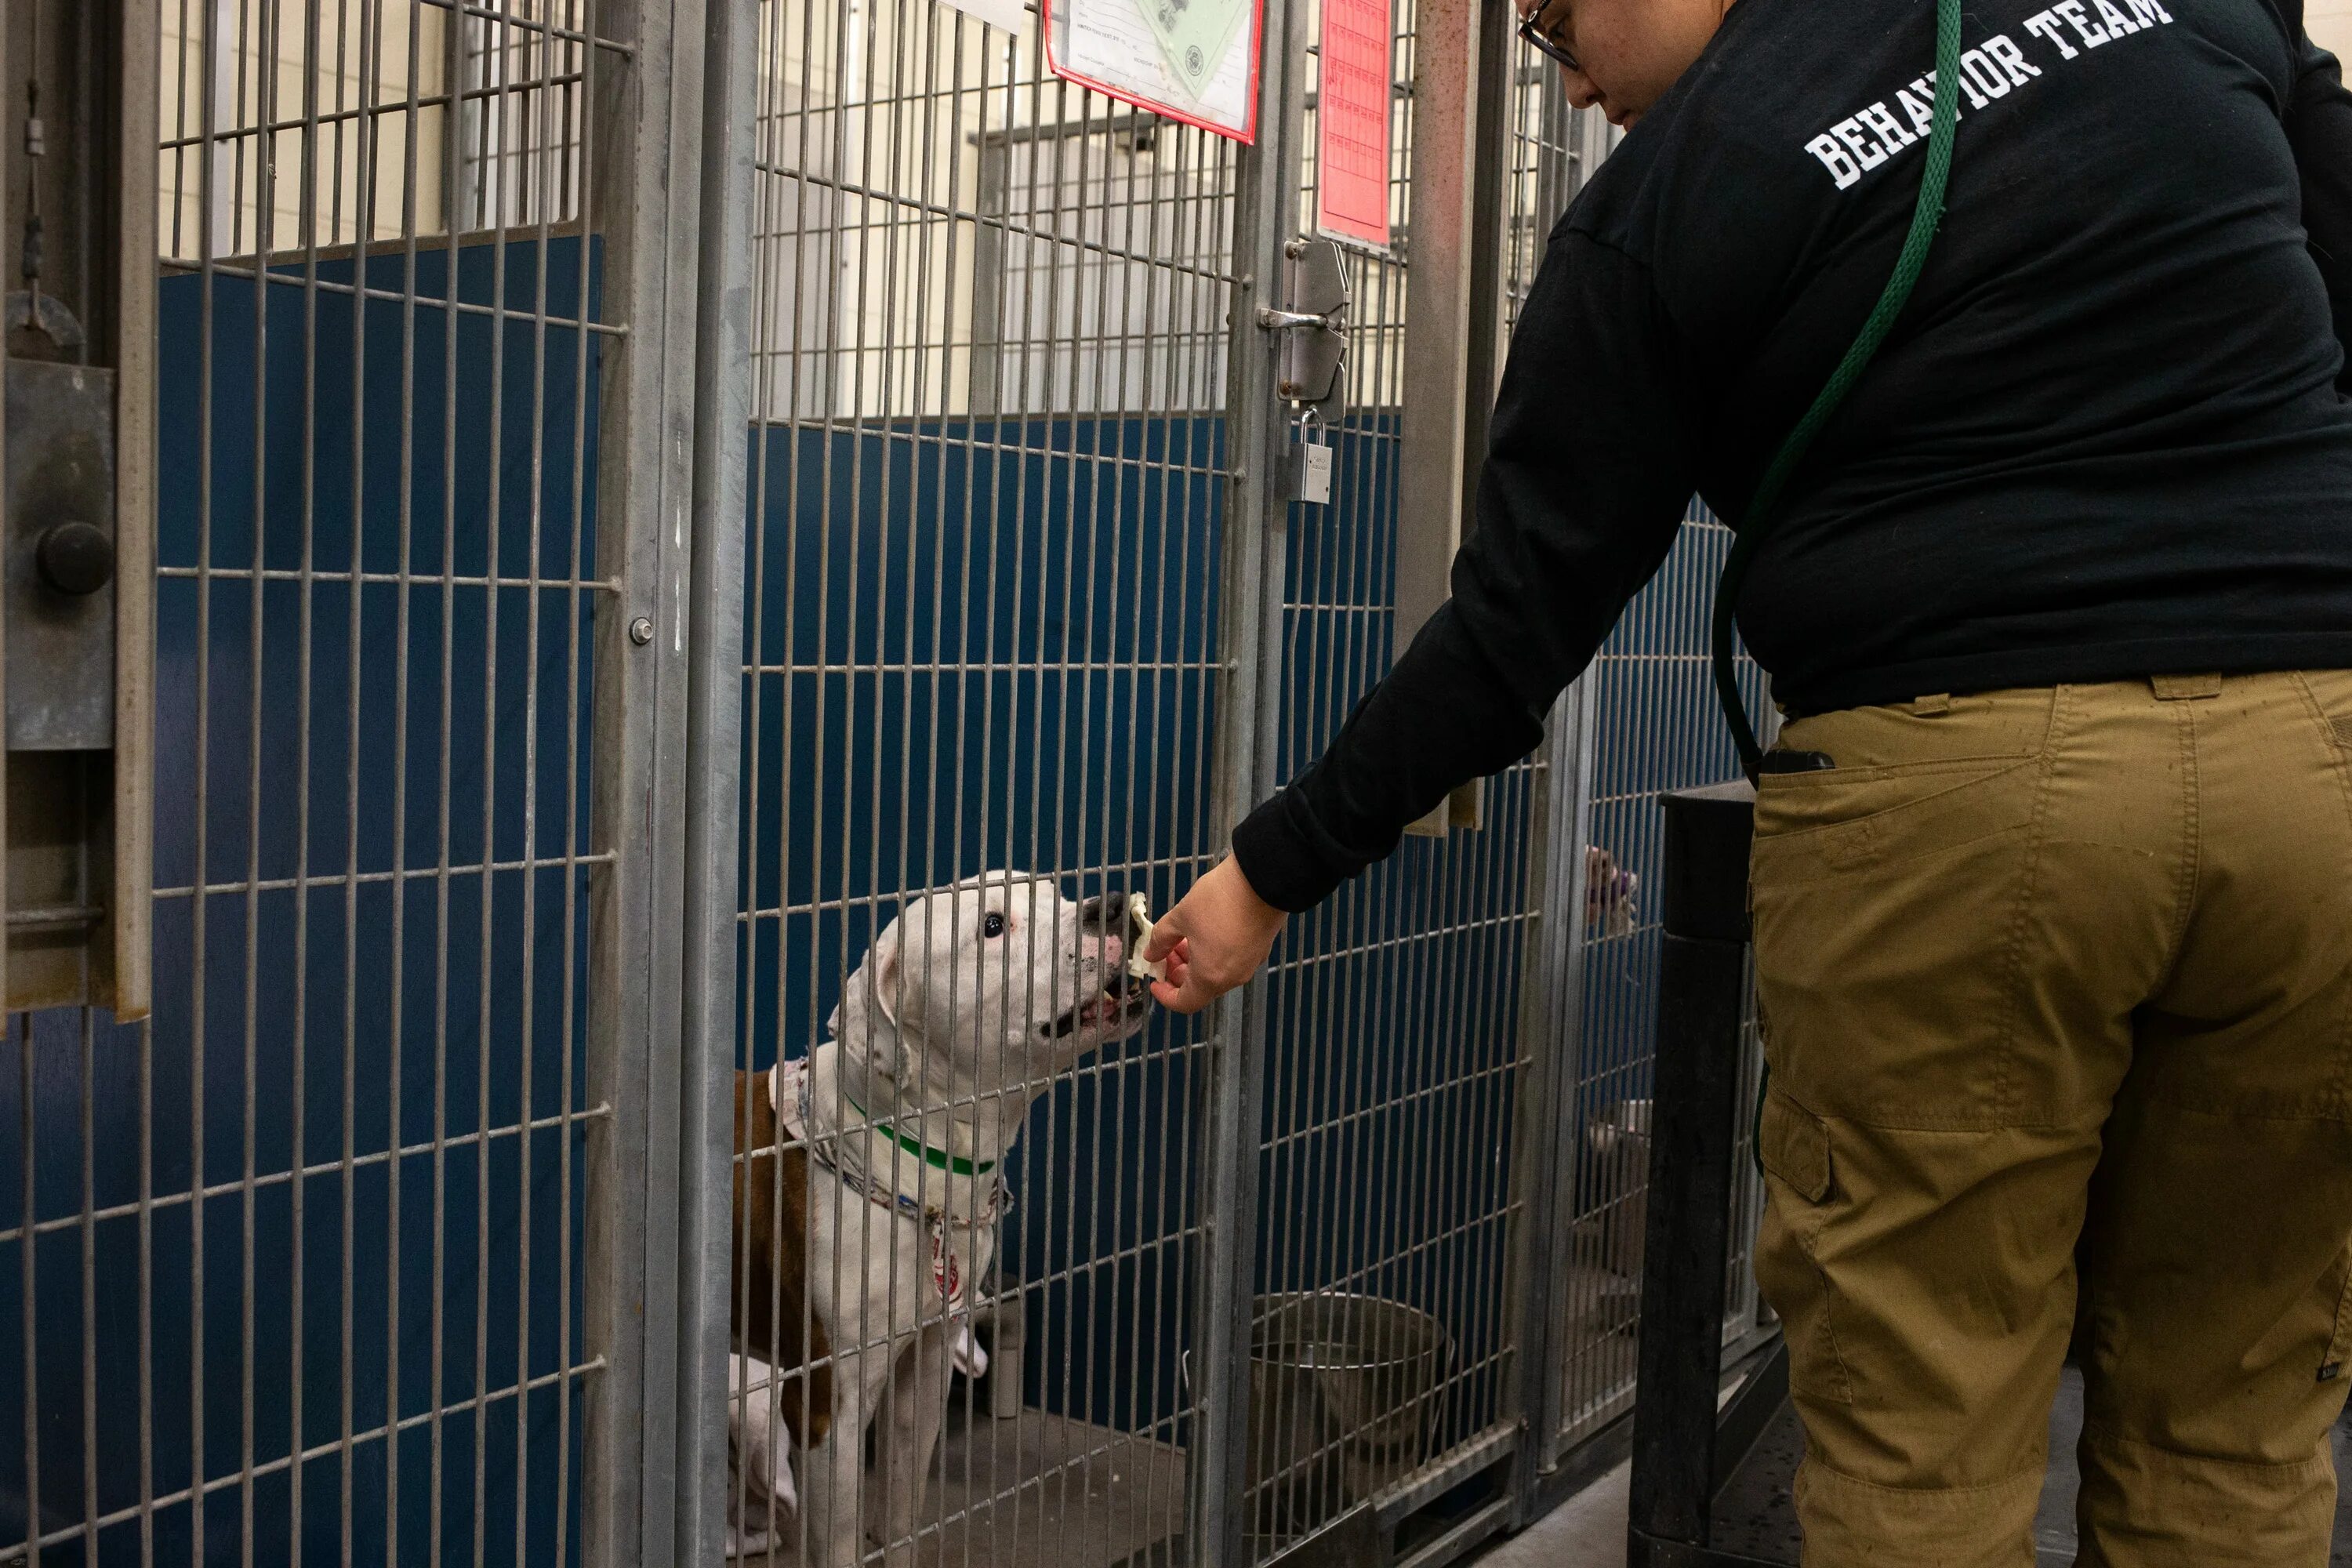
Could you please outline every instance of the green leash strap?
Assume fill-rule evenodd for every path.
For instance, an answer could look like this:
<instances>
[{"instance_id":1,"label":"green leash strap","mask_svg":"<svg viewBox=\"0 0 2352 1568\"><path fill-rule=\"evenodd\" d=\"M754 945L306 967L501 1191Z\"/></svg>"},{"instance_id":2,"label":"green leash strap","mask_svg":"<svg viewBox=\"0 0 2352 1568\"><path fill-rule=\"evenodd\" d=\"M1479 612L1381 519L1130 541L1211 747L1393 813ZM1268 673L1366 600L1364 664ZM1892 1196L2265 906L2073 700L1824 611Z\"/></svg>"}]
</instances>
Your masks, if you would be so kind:
<instances>
[{"instance_id":1,"label":"green leash strap","mask_svg":"<svg viewBox=\"0 0 2352 1568\"><path fill-rule=\"evenodd\" d=\"M1919 281L1942 218L1957 135L1962 29L1962 0L1937 0L1937 41L1934 114L1925 174L1908 238L1877 306L1808 412L1784 440L1754 492L1721 573L1713 606L1711 662L1718 700L1739 751L1744 771L1752 782L1761 773L1762 752L1738 688L1733 649L1739 594L1752 557L1777 521L1775 510L1792 473L1876 355Z\"/></svg>"},{"instance_id":2,"label":"green leash strap","mask_svg":"<svg viewBox=\"0 0 2352 1568\"><path fill-rule=\"evenodd\" d=\"M1751 783L1760 775L1763 755L1737 683L1734 645L1738 598L1752 557L1776 521L1775 510L1794 470L1871 363L1916 288L1943 216L1957 135L1962 29L1962 0L1938 0L1936 96L1927 164L1909 233L1897 264L1874 310L1805 416L1785 438L1751 497L1744 526L1738 530L1718 580L1712 617L1712 669L1718 700ZM1761 1065L1751 1132L1751 1154L1759 1180L1763 1177L1762 1121L1771 1078L1769 1059Z\"/></svg>"}]
</instances>

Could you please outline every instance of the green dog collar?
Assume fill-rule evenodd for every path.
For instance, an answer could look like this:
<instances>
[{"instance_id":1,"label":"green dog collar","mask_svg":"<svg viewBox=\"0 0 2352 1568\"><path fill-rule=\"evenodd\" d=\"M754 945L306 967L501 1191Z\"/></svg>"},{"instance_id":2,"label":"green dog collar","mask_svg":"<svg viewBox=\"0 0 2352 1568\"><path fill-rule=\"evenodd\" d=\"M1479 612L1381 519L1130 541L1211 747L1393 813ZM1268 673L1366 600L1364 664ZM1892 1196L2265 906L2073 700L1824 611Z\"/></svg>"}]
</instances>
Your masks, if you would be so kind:
<instances>
[{"instance_id":1,"label":"green dog collar","mask_svg":"<svg viewBox=\"0 0 2352 1568\"><path fill-rule=\"evenodd\" d=\"M975 1162L937 1150L917 1139L907 1136L889 1124L880 1121L845 1091L844 1098L854 1110L866 1119L876 1130L885 1131L905 1152L918 1156L931 1166L956 1175L970 1177L984 1174L993 1170L995 1162Z\"/></svg>"}]
</instances>

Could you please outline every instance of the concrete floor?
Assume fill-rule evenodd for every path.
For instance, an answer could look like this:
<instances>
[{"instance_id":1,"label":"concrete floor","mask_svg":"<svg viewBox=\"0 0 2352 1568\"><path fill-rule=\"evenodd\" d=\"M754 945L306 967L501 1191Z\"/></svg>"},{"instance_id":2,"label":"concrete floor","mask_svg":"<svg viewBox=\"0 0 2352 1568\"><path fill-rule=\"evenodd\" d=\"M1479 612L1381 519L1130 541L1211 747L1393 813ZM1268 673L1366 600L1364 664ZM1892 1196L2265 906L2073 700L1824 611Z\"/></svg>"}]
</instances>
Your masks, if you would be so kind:
<instances>
[{"instance_id":1,"label":"concrete floor","mask_svg":"<svg viewBox=\"0 0 2352 1568\"><path fill-rule=\"evenodd\" d=\"M1630 1468L1622 1463L1576 1497L1517 1536L1502 1542L1474 1561L1479 1568L1624 1568ZM2075 1483L2071 1463L2053 1465L2037 1526L2037 1544L2045 1564L2072 1563L2074 1541L2071 1514ZM2079 1384L2069 1373L2069 1382L2053 1418L2053 1454L2069 1454L2081 1420ZM1738 1550L1754 1550L1761 1542L1743 1540L1723 1543Z\"/></svg>"},{"instance_id":2,"label":"concrete floor","mask_svg":"<svg viewBox=\"0 0 2352 1568\"><path fill-rule=\"evenodd\" d=\"M1183 1453L1171 1447L1027 1409L1007 1419L991 1418L982 1401L968 1418L959 1398L941 1447L940 1465L925 1513L938 1522L923 1532L908 1567L999 1563L1037 1568L1095 1568L1153 1563L1153 1546L1171 1541L1182 1528L1186 1474ZM1517 1536L1498 1542L1473 1560L1478 1568L1624 1568L1630 1468L1622 1464ZM2074 1556L2073 1449L2082 1419L2080 1379L2070 1370L2051 1416L2052 1465L2035 1531L2042 1568L2063 1568ZM798 1563L790 1547L743 1560L765 1568ZM2338 1469L2352 1475L2352 1445L2338 1427ZM1719 1536L1727 1546L1763 1553L1764 1540ZM1792 1434L1781 1431L1776 1439L1792 1455ZM2337 1563L2352 1562L2340 1543ZM1769 1431L1759 1452L1777 1441ZM2352 1535L2339 1521L2339 1542Z\"/></svg>"},{"instance_id":3,"label":"concrete floor","mask_svg":"<svg viewBox=\"0 0 2352 1568\"><path fill-rule=\"evenodd\" d=\"M1497 1543L1474 1561L1479 1568L1624 1568L1630 1468L1622 1464L1521 1534ZM2053 1458L2036 1525L2036 1546L2042 1568L2064 1568L2075 1556L2076 1532L2073 1515L2078 1482L2072 1454L2083 1423L2080 1375L2069 1369L2051 1416L2051 1451ZM2352 1563L2352 1434L2341 1424L2335 1434L2338 1475L2346 1477L2347 1506L2339 1506L2336 1563ZM1725 1542L1740 1550L1755 1550L1759 1543L1744 1541Z\"/></svg>"},{"instance_id":4,"label":"concrete floor","mask_svg":"<svg viewBox=\"0 0 2352 1568\"><path fill-rule=\"evenodd\" d=\"M1478 1568L1624 1568L1630 1467L1622 1464L1518 1535L1504 1540L1474 1560Z\"/></svg>"},{"instance_id":5,"label":"concrete floor","mask_svg":"<svg viewBox=\"0 0 2352 1568\"><path fill-rule=\"evenodd\" d=\"M983 1400L967 1419L961 1397L955 1401L923 1516L935 1522L920 1532L913 1554L893 1556L894 1566L1008 1564L1027 1568L1099 1568L1129 1561L1183 1528L1186 1479L1184 1455L1170 1446L1027 1408L1004 1420L990 1416ZM752 1568L786 1568L800 1562L795 1542L740 1560Z\"/></svg>"}]
</instances>

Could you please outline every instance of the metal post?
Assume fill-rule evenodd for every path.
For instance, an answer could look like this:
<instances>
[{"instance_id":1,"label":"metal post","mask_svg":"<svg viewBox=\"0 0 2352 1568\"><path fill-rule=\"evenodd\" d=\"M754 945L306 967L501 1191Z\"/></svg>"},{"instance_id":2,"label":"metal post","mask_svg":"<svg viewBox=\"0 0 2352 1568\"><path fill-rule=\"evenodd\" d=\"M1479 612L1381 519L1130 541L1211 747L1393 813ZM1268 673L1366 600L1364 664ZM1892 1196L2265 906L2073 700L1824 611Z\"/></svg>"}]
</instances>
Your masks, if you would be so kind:
<instances>
[{"instance_id":1,"label":"metal post","mask_svg":"<svg viewBox=\"0 0 2352 1568\"><path fill-rule=\"evenodd\" d=\"M1288 437L1276 392L1280 336L1258 328L1257 310L1276 300L1297 201L1296 174L1303 133L1303 71L1308 6L1301 0L1265 0L1256 143L1237 163L1234 250L1236 276L1228 333L1226 533L1223 577L1222 717L1213 821L1234 825L1269 785L1276 765L1282 674L1279 635L1288 505L1276 480ZM1200 1204L1205 1237L1200 1277L1199 1408L1190 1446L1186 1561L1196 1568L1234 1568L1249 1561L1243 1497L1248 1479L1249 1352L1257 1235L1258 1133L1267 1022L1263 984L1255 984L1218 1003L1210 1016L1213 1049Z\"/></svg>"},{"instance_id":2,"label":"metal post","mask_svg":"<svg viewBox=\"0 0 2352 1568\"><path fill-rule=\"evenodd\" d=\"M751 218L758 41L756 0L719 0L706 13L698 275L697 279L690 569L684 621L688 688L684 794L686 879L680 946L682 1019L679 1057L677 1494L681 1504L674 1532L677 1563L709 1563L722 1555L727 1446L726 1405L736 982L743 595L751 351Z\"/></svg>"},{"instance_id":3,"label":"metal post","mask_svg":"<svg viewBox=\"0 0 2352 1568\"><path fill-rule=\"evenodd\" d=\"M117 763L112 782L114 826L112 906L123 914L137 909L136 922L118 921L111 963L117 1021L145 1016L152 994L152 950L154 592L154 462L157 212L158 36L151 5L143 0L124 0L117 26L120 132L116 215L117 405L116 500L120 516L139 519L142 525L119 531L116 565Z\"/></svg>"},{"instance_id":4,"label":"metal post","mask_svg":"<svg viewBox=\"0 0 2352 1568\"><path fill-rule=\"evenodd\" d=\"M1674 793L1664 796L1664 951L1661 970L1637 1403L1634 1419L1629 1562L1667 1568L1704 1562L1689 1552L1706 1547L1715 1488L1726 1255L1746 984L1747 870L1754 801L1752 787L1740 783Z\"/></svg>"},{"instance_id":5,"label":"metal post","mask_svg":"<svg viewBox=\"0 0 2352 1568\"><path fill-rule=\"evenodd\" d=\"M613 859L593 881L590 960L590 1100L614 1109L589 1145L587 1342L603 1347L610 1368L587 1392L583 1550L591 1564L672 1562L680 1524L677 1447L681 1254L679 1163L665 1152L681 1148L681 974L689 676L683 619L690 551L679 527L692 499L697 254L700 242L698 166L703 116L703 6L697 1L613 0L606 34L629 48L596 74L591 120L608 137L604 159L591 161L592 210L604 214L604 313L629 327L624 351L611 357L601 405L599 490L612 522L598 531L599 573L620 588L596 623L593 817L609 837Z\"/></svg>"},{"instance_id":6,"label":"metal post","mask_svg":"<svg viewBox=\"0 0 2352 1568\"><path fill-rule=\"evenodd\" d=\"M1411 300L1404 325L1403 374L1413 393L1405 408L1398 495L1395 649L1399 656L1450 593L1450 565L1470 522L1475 473L1484 454L1486 421L1495 390L1502 308L1500 151L1507 100L1500 66L1509 58L1508 6L1496 0L1421 0L1416 15L1412 146ZM1475 828L1483 823L1485 785L1474 782L1409 830L1440 837L1454 825Z\"/></svg>"},{"instance_id":7,"label":"metal post","mask_svg":"<svg viewBox=\"0 0 2352 1568\"><path fill-rule=\"evenodd\" d=\"M1525 1523L1538 1474L1556 1463L1563 1397L1560 1342L1567 1306L1561 1296L1576 1172L1577 1050L1580 1043L1586 942L1585 844L1591 796L1593 682L1588 677L1570 688L1553 711L1543 752L1548 766L1537 812L1538 836L1530 852L1529 895L1545 915L1532 934L1521 1020L1525 1068L1514 1152L1514 1188L1519 1201L1510 1297L1517 1318L1518 1407L1527 1427L1515 1481Z\"/></svg>"}]
</instances>

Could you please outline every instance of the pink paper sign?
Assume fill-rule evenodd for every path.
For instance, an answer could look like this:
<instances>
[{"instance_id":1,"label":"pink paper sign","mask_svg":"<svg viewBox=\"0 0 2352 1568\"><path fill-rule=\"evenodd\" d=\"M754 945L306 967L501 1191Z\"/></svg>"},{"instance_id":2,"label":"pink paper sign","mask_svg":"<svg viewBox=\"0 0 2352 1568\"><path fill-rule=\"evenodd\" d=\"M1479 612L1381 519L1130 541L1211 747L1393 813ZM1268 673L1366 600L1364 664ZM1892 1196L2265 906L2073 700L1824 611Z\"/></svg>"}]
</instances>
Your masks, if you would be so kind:
<instances>
[{"instance_id":1,"label":"pink paper sign","mask_svg":"<svg viewBox=\"0 0 2352 1568\"><path fill-rule=\"evenodd\" d=\"M1318 104L1317 226L1319 232L1385 249L1391 245L1390 195L1392 20L1391 0L1322 0Z\"/></svg>"}]
</instances>

